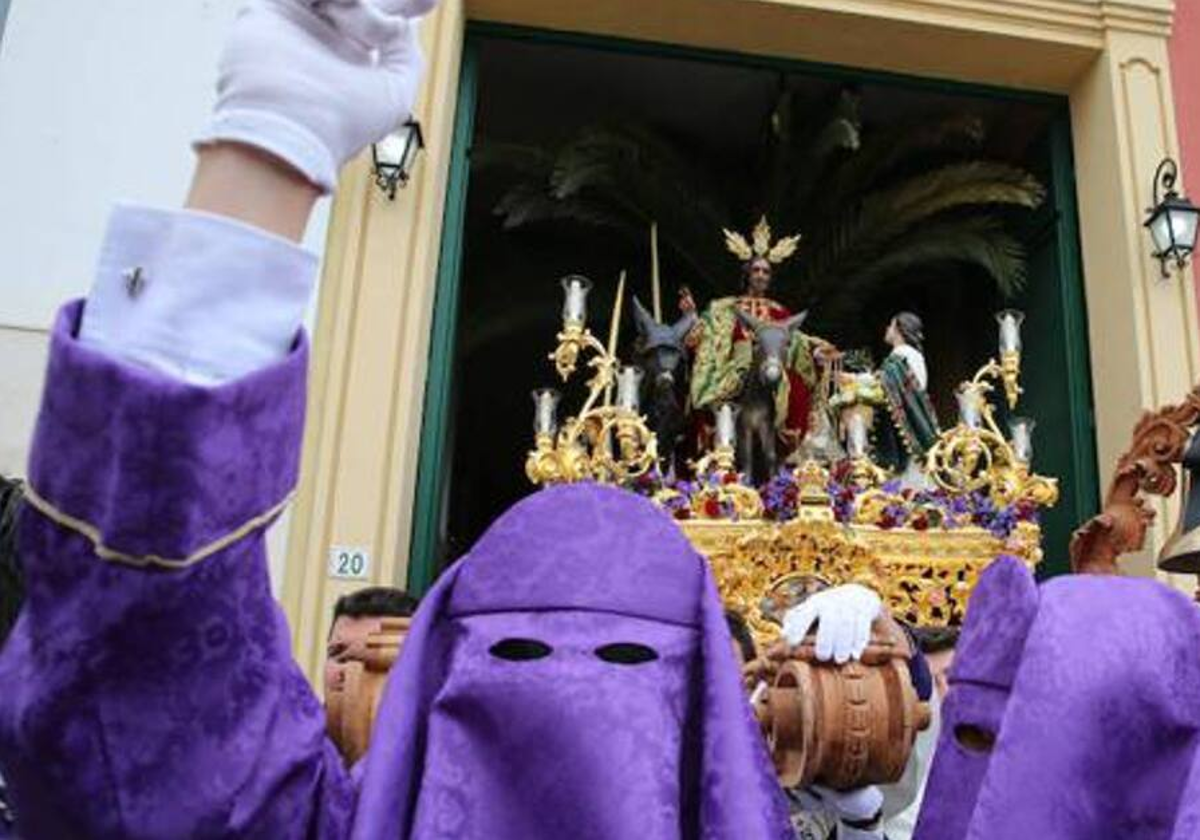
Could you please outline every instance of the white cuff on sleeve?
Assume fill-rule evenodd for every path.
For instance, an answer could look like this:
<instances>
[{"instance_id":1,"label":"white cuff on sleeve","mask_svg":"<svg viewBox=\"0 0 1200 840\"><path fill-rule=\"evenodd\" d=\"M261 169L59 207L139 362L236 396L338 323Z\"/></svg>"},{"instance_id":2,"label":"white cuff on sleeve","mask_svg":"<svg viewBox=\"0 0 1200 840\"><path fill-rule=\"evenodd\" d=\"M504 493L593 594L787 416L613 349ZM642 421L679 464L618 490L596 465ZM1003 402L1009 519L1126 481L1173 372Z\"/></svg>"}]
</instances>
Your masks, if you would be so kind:
<instances>
[{"instance_id":1,"label":"white cuff on sleeve","mask_svg":"<svg viewBox=\"0 0 1200 840\"><path fill-rule=\"evenodd\" d=\"M138 363L195 384L210 385L230 381L280 360L291 349L303 320L316 275L317 256L287 240L225 217L189 210L166 211L134 206L117 206L111 216L94 283L85 307L78 339L119 358Z\"/></svg>"}]
</instances>

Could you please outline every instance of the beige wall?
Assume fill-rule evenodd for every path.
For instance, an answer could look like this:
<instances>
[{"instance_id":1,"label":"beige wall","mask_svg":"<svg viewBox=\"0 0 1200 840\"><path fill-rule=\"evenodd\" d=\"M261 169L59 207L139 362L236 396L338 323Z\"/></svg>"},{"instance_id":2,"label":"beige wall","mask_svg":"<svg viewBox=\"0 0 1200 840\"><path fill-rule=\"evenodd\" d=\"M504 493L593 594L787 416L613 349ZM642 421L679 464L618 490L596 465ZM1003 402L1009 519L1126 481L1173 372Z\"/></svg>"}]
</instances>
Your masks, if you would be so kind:
<instances>
[{"instance_id":1,"label":"beige wall","mask_svg":"<svg viewBox=\"0 0 1200 840\"><path fill-rule=\"evenodd\" d=\"M77 0L17 0L11 3L0 50L0 312L0 474L24 476L45 370L48 327L62 302L87 294L110 208L117 202L135 202L162 207L180 205L195 161L190 142L211 106L217 57L242 0L174 0L168 3L122 2L82 3ZM279 591L287 530L282 521L269 532L272 585ZM320 201L304 243L318 252L325 238L328 201Z\"/></svg>"},{"instance_id":2,"label":"beige wall","mask_svg":"<svg viewBox=\"0 0 1200 840\"><path fill-rule=\"evenodd\" d=\"M0 476L25 476L27 455L40 398L48 352L48 331L42 328L0 324L0 403Z\"/></svg>"},{"instance_id":3,"label":"beige wall","mask_svg":"<svg viewBox=\"0 0 1200 840\"><path fill-rule=\"evenodd\" d=\"M391 202L372 184L368 156L346 167L330 221L316 330L301 489L293 514L283 601L292 624L296 655L307 672L315 674L321 661L330 611L337 597L364 584L331 580L326 575L328 550L333 544L368 548L373 561L372 580L381 583L405 582L428 346L464 26L462 5L452 0L442 3L421 30L429 66L417 113L429 142L410 184Z\"/></svg>"},{"instance_id":4,"label":"beige wall","mask_svg":"<svg viewBox=\"0 0 1200 840\"><path fill-rule=\"evenodd\" d=\"M419 109L430 144L414 184L391 205L368 185L365 160L349 168L335 210L323 283L303 487L294 521L285 592L299 657L310 673L316 667L331 601L348 584L330 582L323 572L330 544L368 545L375 556L374 581L404 584L433 293L464 22L476 19L735 51L1070 94L1076 158L1101 472L1105 482L1141 408L1180 398L1198 377L1197 313L1191 276L1160 281L1140 224L1154 168L1163 154L1177 151L1166 47L1172 9L1170 0L679 0L594 0L584 3L538 0L444 0L426 32L431 74Z\"/></svg>"}]
</instances>

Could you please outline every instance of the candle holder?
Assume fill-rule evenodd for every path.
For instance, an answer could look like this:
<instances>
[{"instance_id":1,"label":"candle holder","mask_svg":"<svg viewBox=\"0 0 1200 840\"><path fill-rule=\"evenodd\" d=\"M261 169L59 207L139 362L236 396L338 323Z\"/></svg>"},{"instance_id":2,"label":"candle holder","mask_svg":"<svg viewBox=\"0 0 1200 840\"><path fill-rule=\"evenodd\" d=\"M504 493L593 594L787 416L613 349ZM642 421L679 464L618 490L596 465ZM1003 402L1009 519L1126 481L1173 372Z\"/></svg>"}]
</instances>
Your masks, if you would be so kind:
<instances>
[{"instance_id":1,"label":"candle holder","mask_svg":"<svg viewBox=\"0 0 1200 840\"><path fill-rule=\"evenodd\" d=\"M640 392L643 375L641 368L634 366L623 366L617 376L617 407L635 414L640 410Z\"/></svg>"},{"instance_id":2,"label":"candle holder","mask_svg":"<svg viewBox=\"0 0 1200 840\"><path fill-rule=\"evenodd\" d=\"M1009 423L1010 438L1016 459L1027 465L1031 464L1033 455L1033 443L1032 438L1036 423L1032 418L1019 416L1010 418Z\"/></svg>"},{"instance_id":3,"label":"candle holder","mask_svg":"<svg viewBox=\"0 0 1200 840\"><path fill-rule=\"evenodd\" d=\"M702 479L688 498L689 506L697 518L708 518L710 505L714 503L719 511L728 508L737 519L757 519L762 516L764 508L761 496L756 490L741 483L742 477L737 473L736 456L736 435L739 406L729 402L719 404L714 411L715 427L714 444L711 450L690 464L697 477Z\"/></svg>"},{"instance_id":4,"label":"candle holder","mask_svg":"<svg viewBox=\"0 0 1200 840\"><path fill-rule=\"evenodd\" d=\"M619 484L643 474L657 461L657 439L639 413L638 400L641 372L635 367L622 368L615 352L615 340L607 349L586 327L587 296L592 286L591 281L579 275L571 275L561 281L564 294L563 325L556 337L557 345L549 357L562 381L569 381L576 371L582 355L591 353L586 365L594 372L587 383L588 394L579 412L565 421L555 434L546 418L557 405L557 395L552 402L546 391L535 392L535 448L527 457L526 474L535 485L587 480ZM618 387L618 405L601 404L602 397L616 383ZM620 316L619 305L613 314L614 324ZM622 371L622 379L618 380L617 369Z\"/></svg>"},{"instance_id":5,"label":"candle holder","mask_svg":"<svg viewBox=\"0 0 1200 840\"><path fill-rule=\"evenodd\" d=\"M982 422L983 412L986 401L983 389L973 383L963 383L956 392L956 399L958 407L960 424L971 429L979 429Z\"/></svg>"},{"instance_id":6,"label":"candle holder","mask_svg":"<svg viewBox=\"0 0 1200 840\"><path fill-rule=\"evenodd\" d=\"M927 454L926 466L928 474L939 487L952 493L984 492L1005 505L1025 499L1040 506L1051 506L1058 500L1057 480L1032 474L1029 466L1033 421L1026 418L1014 418L1012 429L1015 440L1009 441L998 427L989 394L996 390L994 383L1002 385L1010 409L1014 408L1022 391L1019 381L1021 350L1020 329L1024 315L1014 310L1004 310L996 315L999 331L999 360L991 359L969 380L961 384L957 392L960 420L956 426L944 432Z\"/></svg>"},{"instance_id":7,"label":"candle holder","mask_svg":"<svg viewBox=\"0 0 1200 840\"><path fill-rule=\"evenodd\" d=\"M1015 408L1022 390L1019 384L1022 345L1021 336L1021 327L1025 317L1022 312L1012 309L1005 309L995 315L998 326L999 364L999 377L1003 383L1009 408Z\"/></svg>"},{"instance_id":8,"label":"candle holder","mask_svg":"<svg viewBox=\"0 0 1200 840\"><path fill-rule=\"evenodd\" d=\"M714 471L723 474L733 473L736 469L736 438L737 418L740 408L736 404L726 402L718 405L714 411L715 419L714 444L712 450L690 464L698 475L703 475Z\"/></svg>"},{"instance_id":9,"label":"candle holder","mask_svg":"<svg viewBox=\"0 0 1200 840\"><path fill-rule=\"evenodd\" d=\"M535 390L532 394L535 405L535 413L534 432L536 437L547 437L552 439L558 430L557 409L561 396L557 390L549 388Z\"/></svg>"},{"instance_id":10,"label":"candle holder","mask_svg":"<svg viewBox=\"0 0 1200 840\"><path fill-rule=\"evenodd\" d=\"M560 282L564 292L563 321L565 325L576 324L581 327L587 321L587 297L593 286L592 282L587 278L581 275L567 275Z\"/></svg>"}]
</instances>

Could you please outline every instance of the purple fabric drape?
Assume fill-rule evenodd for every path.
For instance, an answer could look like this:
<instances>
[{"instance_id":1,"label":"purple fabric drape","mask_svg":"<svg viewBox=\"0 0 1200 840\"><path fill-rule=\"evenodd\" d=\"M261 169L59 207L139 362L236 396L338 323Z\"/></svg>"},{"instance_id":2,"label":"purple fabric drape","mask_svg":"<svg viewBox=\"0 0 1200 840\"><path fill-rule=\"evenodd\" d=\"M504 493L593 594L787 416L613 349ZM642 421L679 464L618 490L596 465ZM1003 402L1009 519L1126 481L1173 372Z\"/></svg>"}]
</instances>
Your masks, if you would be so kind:
<instances>
[{"instance_id":1,"label":"purple fabric drape","mask_svg":"<svg viewBox=\"0 0 1200 840\"><path fill-rule=\"evenodd\" d=\"M1109 837L1125 840L1196 840L1200 833L1200 611L1180 593L1152 581L1111 577L1074 576L1055 579L1037 589L1020 561L1002 557L982 575L950 676L951 689L943 709L942 731L916 833L917 840L1092 840ZM961 727L976 727L996 733L992 750L976 751L960 742Z\"/></svg>"},{"instance_id":2,"label":"purple fabric drape","mask_svg":"<svg viewBox=\"0 0 1200 840\"><path fill-rule=\"evenodd\" d=\"M612 489L578 486L537 493L502 517L467 557L445 574L420 609L386 693L372 748L351 777L324 736L323 712L290 655L287 625L270 593L261 528L255 525L227 545L213 542L274 512L295 484L303 420L306 350L302 340L284 362L214 389L191 386L107 358L74 341L81 306L65 307L52 335L50 368L31 460L30 487L44 503L21 514L20 549L28 575L28 601L0 658L0 756L26 838L438 838L604 838L737 840L788 837L786 813L740 685L720 605L708 568L666 516L645 500ZM512 638L540 640L550 654L517 662L492 654L497 642ZM652 649L654 658L636 664L608 661L602 653L616 643ZM212 553L184 568L170 564L208 547ZM147 555L160 559L140 568L122 561Z\"/></svg>"},{"instance_id":3,"label":"purple fabric drape","mask_svg":"<svg viewBox=\"0 0 1200 840\"><path fill-rule=\"evenodd\" d=\"M323 711L290 654L290 633L270 591L261 528L187 569L141 568L96 558L91 540L25 505L18 534L28 589L24 609L0 658L0 756L25 838L340 837L348 830L354 791L338 757L325 740ZM52 335L49 369L30 462L29 487L64 514L95 525L110 549L182 559L284 500L295 481L303 419L306 349L302 342L283 363L218 389L188 386L147 370L113 361L73 339L82 307L77 303L61 312Z\"/></svg>"}]
</instances>

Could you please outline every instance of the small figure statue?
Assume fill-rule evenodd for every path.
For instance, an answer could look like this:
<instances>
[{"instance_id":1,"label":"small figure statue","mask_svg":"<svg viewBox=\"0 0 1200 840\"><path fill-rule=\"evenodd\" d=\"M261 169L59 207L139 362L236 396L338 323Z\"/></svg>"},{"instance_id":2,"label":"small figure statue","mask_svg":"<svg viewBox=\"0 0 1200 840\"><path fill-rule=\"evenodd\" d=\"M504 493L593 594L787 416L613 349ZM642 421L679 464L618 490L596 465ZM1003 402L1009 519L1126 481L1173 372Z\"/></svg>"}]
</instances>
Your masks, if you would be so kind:
<instances>
[{"instance_id":1,"label":"small figure statue","mask_svg":"<svg viewBox=\"0 0 1200 840\"><path fill-rule=\"evenodd\" d=\"M926 483L923 471L925 455L938 438L940 430L935 410L927 394L928 374L922 347L924 335L922 321L915 313L901 311L891 319L885 331L884 340L892 349L877 373L887 404L888 422L880 424L876 462L898 473L906 485L920 487Z\"/></svg>"},{"instance_id":2,"label":"small figure statue","mask_svg":"<svg viewBox=\"0 0 1200 840\"><path fill-rule=\"evenodd\" d=\"M706 414L723 402L738 400L754 357L754 332L739 321L739 313L763 323L784 323L796 313L768 296L774 268L795 253L800 236L787 236L772 243L772 233L764 216L756 226L749 241L736 232L724 231L727 248L743 262L744 294L712 300L689 335L687 344L694 352L690 386L692 409ZM799 447L810 428L810 416L823 395L819 392L820 368L839 355L831 343L794 329L784 355L784 371L775 390L775 427L784 448L781 459ZM686 288L680 295L680 309L687 314L697 312L697 305Z\"/></svg>"}]
</instances>

